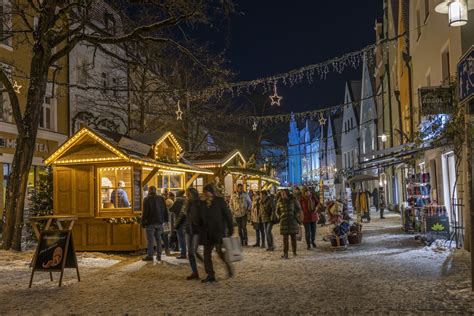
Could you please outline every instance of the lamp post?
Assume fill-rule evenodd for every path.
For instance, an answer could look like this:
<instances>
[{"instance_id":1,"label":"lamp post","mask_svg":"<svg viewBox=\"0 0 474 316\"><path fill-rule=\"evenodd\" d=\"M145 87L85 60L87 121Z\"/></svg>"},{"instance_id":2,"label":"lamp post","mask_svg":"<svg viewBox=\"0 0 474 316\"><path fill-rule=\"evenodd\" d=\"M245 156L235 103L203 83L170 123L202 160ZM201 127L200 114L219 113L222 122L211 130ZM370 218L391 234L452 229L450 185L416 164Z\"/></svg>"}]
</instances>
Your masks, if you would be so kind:
<instances>
[{"instance_id":1,"label":"lamp post","mask_svg":"<svg viewBox=\"0 0 474 316\"><path fill-rule=\"evenodd\" d=\"M448 14L449 26L454 27L462 26L468 23L468 11L474 9L474 0L444 0L435 7L435 11L442 14Z\"/></svg>"}]
</instances>

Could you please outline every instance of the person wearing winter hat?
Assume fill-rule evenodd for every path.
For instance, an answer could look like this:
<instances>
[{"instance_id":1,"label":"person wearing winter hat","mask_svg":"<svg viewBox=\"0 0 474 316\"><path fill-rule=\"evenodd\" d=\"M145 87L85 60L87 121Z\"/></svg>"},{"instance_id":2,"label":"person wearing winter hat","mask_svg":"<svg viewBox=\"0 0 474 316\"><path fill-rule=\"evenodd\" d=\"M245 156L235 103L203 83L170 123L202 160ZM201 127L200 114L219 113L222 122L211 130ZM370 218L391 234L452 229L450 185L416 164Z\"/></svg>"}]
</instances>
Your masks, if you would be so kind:
<instances>
[{"instance_id":1,"label":"person wearing winter hat","mask_svg":"<svg viewBox=\"0 0 474 316\"><path fill-rule=\"evenodd\" d=\"M202 228L202 241L204 245L204 265L207 276L202 282L206 283L216 281L214 269L213 270L212 253L213 249L216 248L216 252L225 264L228 272L229 277L233 277L233 269L230 263L225 260L222 250L222 238L233 235L233 223L231 214L227 204L223 198L216 195L215 187L210 183L203 188L205 198L203 203L201 203L201 209L199 213L203 227Z\"/></svg>"}]
</instances>

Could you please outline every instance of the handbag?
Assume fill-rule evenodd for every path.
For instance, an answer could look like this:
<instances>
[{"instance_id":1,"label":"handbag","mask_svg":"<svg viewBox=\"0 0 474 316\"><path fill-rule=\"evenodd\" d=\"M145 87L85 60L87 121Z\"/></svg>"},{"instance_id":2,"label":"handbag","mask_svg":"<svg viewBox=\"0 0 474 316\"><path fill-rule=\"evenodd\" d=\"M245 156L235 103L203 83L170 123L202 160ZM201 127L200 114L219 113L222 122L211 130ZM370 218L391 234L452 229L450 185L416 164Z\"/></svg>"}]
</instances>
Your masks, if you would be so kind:
<instances>
[{"instance_id":1,"label":"handbag","mask_svg":"<svg viewBox=\"0 0 474 316\"><path fill-rule=\"evenodd\" d=\"M302 226L300 225L298 225L299 229L298 228L298 233L296 235L296 239L297 241L301 241L302 239L303 232L302 231Z\"/></svg>"},{"instance_id":2,"label":"handbag","mask_svg":"<svg viewBox=\"0 0 474 316\"><path fill-rule=\"evenodd\" d=\"M242 250L241 241L239 236L234 236L230 237L226 237L222 239L222 243L225 250L224 257L226 262L233 262L242 261L243 259L243 255Z\"/></svg>"},{"instance_id":3,"label":"handbag","mask_svg":"<svg viewBox=\"0 0 474 316\"><path fill-rule=\"evenodd\" d=\"M171 230L170 227L170 223L168 222L166 222L162 224L162 229L163 227L162 233L167 234L168 232L169 234Z\"/></svg>"}]
</instances>

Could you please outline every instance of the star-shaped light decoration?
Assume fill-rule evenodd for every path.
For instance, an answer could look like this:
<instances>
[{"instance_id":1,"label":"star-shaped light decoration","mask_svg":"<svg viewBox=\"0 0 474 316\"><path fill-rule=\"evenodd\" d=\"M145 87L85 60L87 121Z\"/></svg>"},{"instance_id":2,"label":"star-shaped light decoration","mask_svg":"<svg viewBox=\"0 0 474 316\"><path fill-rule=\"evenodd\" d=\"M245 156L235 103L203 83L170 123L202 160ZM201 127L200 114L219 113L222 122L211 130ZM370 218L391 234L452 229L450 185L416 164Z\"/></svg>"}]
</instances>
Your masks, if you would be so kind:
<instances>
[{"instance_id":1,"label":"star-shaped light decoration","mask_svg":"<svg viewBox=\"0 0 474 316\"><path fill-rule=\"evenodd\" d=\"M321 125L325 125L327 120L328 119L324 118L323 114L320 114L319 123Z\"/></svg>"},{"instance_id":2,"label":"star-shaped light decoration","mask_svg":"<svg viewBox=\"0 0 474 316\"><path fill-rule=\"evenodd\" d=\"M18 94L20 94L21 91L20 90L22 87L22 85L21 85L15 80L12 87L13 87L14 91Z\"/></svg>"},{"instance_id":3,"label":"star-shaped light decoration","mask_svg":"<svg viewBox=\"0 0 474 316\"><path fill-rule=\"evenodd\" d=\"M175 112L177 116L176 120L177 119L178 120L182 120L182 116L184 112L182 111L180 107L180 103L178 99L177 107L177 111Z\"/></svg>"},{"instance_id":4,"label":"star-shaped light decoration","mask_svg":"<svg viewBox=\"0 0 474 316\"><path fill-rule=\"evenodd\" d=\"M277 92L277 88L275 83L274 86L274 94L270 96L269 97L271 101L271 105L275 105L280 106L280 103L283 98L284 97L279 96Z\"/></svg>"},{"instance_id":5,"label":"star-shaped light decoration","mask_svg":"<svg viewBox=\"0 0 474 316\"><path fill-rule=\"evenodd\" d=\"M257 129L257 125L258 127L257 122L258 121L254 121L253 125L252 126L253 131L256 131Z\"/></svg>"}]
</instances>

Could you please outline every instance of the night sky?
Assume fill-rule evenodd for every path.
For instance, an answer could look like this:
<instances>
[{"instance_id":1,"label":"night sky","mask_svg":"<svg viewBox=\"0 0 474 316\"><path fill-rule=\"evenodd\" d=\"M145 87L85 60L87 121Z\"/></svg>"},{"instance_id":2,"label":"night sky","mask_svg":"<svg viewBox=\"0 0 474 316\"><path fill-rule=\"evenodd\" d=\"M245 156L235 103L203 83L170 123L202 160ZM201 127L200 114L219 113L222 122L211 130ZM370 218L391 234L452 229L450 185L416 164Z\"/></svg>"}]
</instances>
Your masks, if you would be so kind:
<instances>
[{"instance_id":1,"label":"night sky","mask_svg":"<svg viewBox=\"0 0 474 316\"><path fill-rule=\"evenodd\" d=\"M317 63L351 51L358 50L375 41L374 21L382 17L382 0L308 1L236 0L237 10L243 13L232 16L224 31L226 40L224 45L231 67L236 74L235 80L249 80L282 72L305 65ZM310 85L306 82L293 87L279 86L279 94L284 97L283 104L285 111L300 111L320 108L343 102L345 80L360 79L362 72L358 71L345 71L342 75L330 74L325 81L317 79ZM214 44L219 49L219 39Z\"/></svg>"}]
</instances>

